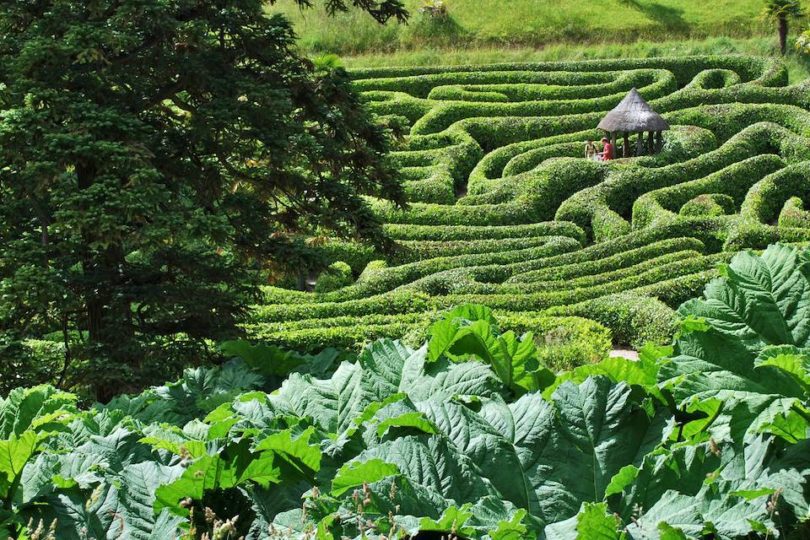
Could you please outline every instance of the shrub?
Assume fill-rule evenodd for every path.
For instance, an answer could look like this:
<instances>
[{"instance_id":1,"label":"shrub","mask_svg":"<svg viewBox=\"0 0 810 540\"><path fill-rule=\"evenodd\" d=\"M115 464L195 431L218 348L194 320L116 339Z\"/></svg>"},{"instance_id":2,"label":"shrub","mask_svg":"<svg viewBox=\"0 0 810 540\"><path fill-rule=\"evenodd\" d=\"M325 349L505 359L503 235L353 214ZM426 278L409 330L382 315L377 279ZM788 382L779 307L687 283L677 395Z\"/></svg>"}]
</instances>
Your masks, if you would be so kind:
<instances>
[{"instance_id":1,"label":"shrub","mask_svg":"<svg viewBox=\"0 0 810 540\"><path fill-rule=\"evenodd\" d=\"M315 291L319 293L331 292L349 285L353 282L352 269L348 264L338 261L330 265L325 271L321 273L316 282L315 287Z\"/></svg>"},{"instance_id":2,"label":"shrub","mask_svg":"<svg viewBox=\"0 0 810 540\"><path fill-rule=\"evenodd\" d=\"M712 193L699 195L685 203L679 210L679 214L683 216L696 217L702 216L715 217L734 213L735 207L735 201L731 196L723 194Z\"/></svg>"},{"instance_id":3,"label":"shrub","mask_svg":"<svg viewBox=\"0 0 810 540\"><path fill-rule=\"evenodd\" d=\"M384 260L373 260L368 263L358 278L357 283L371 279L382 270L388 267L388 263Z\"/></svg>"},{"instance_id":4,"label":"shrub","mask_svg":"<svg viewBox=\"0 0 810 540\"><path fill-rule=\"evenodd\" d=\"M630 293L611 295L565 306L556 307L548 311L549 314L560 315L571 315L583 317L596 321L611 329L614 343L618 345L627 345L638 348L649 342L662 344L670 341L676 329L677 317L674 310L657 299Z\"/></svg>"},{"instance_id":5,"label":"shrub","mask_svg":"<svg viewBox=\"0 0 810 540\"><path fill-rule=\"evenodd\" d=\"M801 197L790 197L786 202L779 216L778 225L781 228L799 228L810 229L810 212L806 211Z\"/></svg>"}]
</instances>

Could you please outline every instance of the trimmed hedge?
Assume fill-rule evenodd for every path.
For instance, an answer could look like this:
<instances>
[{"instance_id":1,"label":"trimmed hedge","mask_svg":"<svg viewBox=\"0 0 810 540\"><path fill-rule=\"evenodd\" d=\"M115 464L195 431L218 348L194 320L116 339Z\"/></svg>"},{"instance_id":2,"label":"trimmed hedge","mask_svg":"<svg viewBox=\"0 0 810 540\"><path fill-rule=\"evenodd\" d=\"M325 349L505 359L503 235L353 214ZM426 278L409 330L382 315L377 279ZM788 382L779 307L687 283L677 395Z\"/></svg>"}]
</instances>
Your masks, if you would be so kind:
<instances>
[{"instance_id":1,"label":"trimmed hedge","mask_svg":"<svg viewBox=\"0 0 810 540\"><path fill-rule=\"evenodd\" d=\"M389 224L384 225L384 231L393 238L404 241L414 241L418 240L431 241L453 241L458 240L522 238L536 236L567 236L584 243L584 231L572 223L561 221L548 222L509 226L476 226L462 225L452 226Z\"/></svg>"},{"instance_id":2,"label":"trimmed hedge","mask_svg":"<svg viewBox=\"0 0 810 540\"><path fill-rule=\"evenodd\" d=\"M701 194L686 202L679 210L679 216L696 217L704 216L715 217L724 215L733 214L736 208L736 202L731 196L717 193Z\"/></svg>"},{"instance_id":3,"label":"trimmed hedge","mask_svg":"<svg viewBox=\"0 0 810 540\"><path fill-rule=\"evenodd\" d=\"M377 315L362 317L342 317L318 319L283 325L279 324L250 324L247 329L250 338L306 352L316 352L328 347L336 347L359 351L368 342L382 337L403 338L414 345L423 343L430 325L443 316L439 310L431 312L400 315ZM608 355L612 342L610 330L594 321L578 317L566 316L562 317L545 315L537 312L495 312L500 328L521 334L532 331L538 344L540 359L553 368L561 369L599 361Z\"/></svg>"},{"instance_id":4,"label":"trimmed hedge","mask_svg":"<svg viewBox=\"0 0 810 540\"><path fill-rule=\"evenodd\" d=\"M565 306L560 306L548 310L548 314L578 316L597 321L612 330L614 343L638 348L647 343L668 344L677 328L677 313L671 308L656 298L629 293L623 293L603 297Z\"/></svg>"},{"instance_id":5,"label":"trimmed hedge","mask_svg":"<svg viewBox=\"0 0 810 540\"><path fill-rule=\"evenodd\" d=\"M804 199L810 199L810 161L788 166L782 170L764 178L752 186L746 195L741 208L741 215L743 219L766 224L776 224L781 209L792 196L799 196Z\"/></svg>"},{"instance_id":6,"label":"trimmed hedge","mask_svg":"<svg viewBox=\"0 0 810 540\"><path fill-rule=\"evenodd\" d=\"M632 216L633 227L637 229L653 226L657 223L677 219L675 212L681 210L681 216L720 216L735 212L735 208L740 206L751 186L764 177L783 168L785 164L781 158L771 153L752 157L731 165L717 172L696 180L683 182L669 187L651 191L639 197L633 205ZM725 208L712 198L702 199L703 204L713 203L716 208L714 212L702 212L688 209L683 211L682 207L697 197L709 194L722 194L726 196ZM699 200L692 205L700 205Z\"/></svg>"},{"instance_id":7,"label":"trimmed hedge","mask_svg":"<svg viewBox=\"0 0 810 540\"><path fill-rule=\"evenodd\" d=\"M739 56L716 56L431 68L389 68L354 71L354 85L382 124L410 130L390 158L400 172L410 205L405 210L369 197L370 204L394 244L387 254L357 242L329 241L320 248L326 262L344 261L358 280L351 284L344 267L339 284L326 272L315 294L269 287L246 328L250 335L299 349L314 350L329 345L353 348L382 335L421 340L426 328L445 309L464 302L489 304L510 329L535 331L550 364L568 366L605 356L612 340L625 346L668 341L675 327L675 306L696 294L736 249L765 247L769 242L810 242L810 219L801 202L810 200L810 82L788 87L786 68L777 60ZM671 124L661 153L601 163L583 159L584 141L599 139L598 122L634 86Z\"/></svg>"},{"instance_id":8,"label":"trimmed hedge","mask_svg":"<svg viewBox=\"0 0 810 540\"><path fill-rule=\"evenodd\" d=\"M810 212L804 209L804 204L802 198L794 196L787 200L779 216L778 225L781 228L797 228L810 229Z\"/></svg>"},{"instance_id":9,"label":"trimmed hedge","mask_svg":"<svg viewBox=\"0 0 810 540\"><path fill-rule=\"evenodd\" d=\"M635 201L647 192L703 178L750 157L779 151L785 148L793 149L797 136L780 126L769 123L758 123L744 129L717 150L688 161L652 169L643 168L626 164L615 164L602 184L578 192L561 204L556 214L556 219L574 222L593 235L594 239L600 241L625 234L629 229L630 210Z\"/></svg>"},{"instance_id":10,"label":"trimmed hedge","mask_svg":"<svg viewBox=\"0 0 810 540\"><path fill-rule=\"evenodd\" d=\"M339 261L332 264L320 274L315 284L314 290L318 293L325 293L333 291L349 285L353 282L352 268L344 262Z\"/></svg>"},{"instance_id":11,"label":"trimmed hedge","mask_svg":"<svg viewBox=\"0 0 810 540\"><path fill-rule=\"evenodd\" d=\"M573 278L600 274L626 268L668 254L690 250L702 253L706 250L704 243L695 238L685 237L657 241L645 242L649 238L644 238L617 252L616 250L623 247L619 241L612 244L606 243L581 251L581 256L574 261L556 265L551 261L547 267L516 274L506 282L515 283L528 283L540 281L560 281L565 282ZM561 261L563 257L558 257L556 261ZM635 244L641 246L632 249Z\"/></svg>"},{"instance_id":12,"label":"trimmed hedge","mask_svg":"<svg viewBox=\"0 0 810 540\"><path fill-rule=\"evenodd\" d=\"M487 65L455 66L391 67L358 69L352 71L351 76L358 81L376 78L414 77L419 76L450 73L527 71L534 72L548 72L563 71L581 73L651 68L667 70L675 76L679 86L684 86L706 69L728 69L740 75L742 82L757 81L766 86L784 86L787 82L787 72L784 65L772 59L741 55L711 56L660 57L636 59L607 59L580 61L524 63L504 63Z\"/></svg>"}]
</instances>

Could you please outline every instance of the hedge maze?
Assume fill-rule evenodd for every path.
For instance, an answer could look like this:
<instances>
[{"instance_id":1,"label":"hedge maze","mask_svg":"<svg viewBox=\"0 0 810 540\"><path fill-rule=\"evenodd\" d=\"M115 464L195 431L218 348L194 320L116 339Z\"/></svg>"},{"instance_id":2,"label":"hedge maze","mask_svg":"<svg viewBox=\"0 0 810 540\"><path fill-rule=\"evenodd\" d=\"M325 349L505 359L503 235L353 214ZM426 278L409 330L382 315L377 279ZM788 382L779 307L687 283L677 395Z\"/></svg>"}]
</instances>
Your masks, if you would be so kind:
<instances>
[{"instance_id":1,"label":"hedge maze","mask_svg":"<svg viewBox=\"0 0 810 540\"><path fill-rule=\"evenodd\" d=\"M421 338L419 331L443 309L469 301L491 306L505 325L517 330L533 330L558 352L573 343L590 343L587 354L602 355L613 342L634 344L667 336L673 317L672 307L695 295L734 251L742 248L761 249L773 242L800 243L810 239L810 102L810 84L788 86L786 69L776 61L750 57L728 56L429 68L371 69L353 72L355 83L373 112L392 125L403 126L409 132L393 156L405 182L410 204L404 211L378 199L371 202L397 249L386 256L362 245L336 240L323 247L332 262L343 262L323 274L317 294L269 287L249 329L253 336L302 349L317 349L326 345L350 346L382 335ZM602 163L583 159L585 140L602 138L596 124L634 87L671 125L661 154Z\"/></svg>"}]
</instances>

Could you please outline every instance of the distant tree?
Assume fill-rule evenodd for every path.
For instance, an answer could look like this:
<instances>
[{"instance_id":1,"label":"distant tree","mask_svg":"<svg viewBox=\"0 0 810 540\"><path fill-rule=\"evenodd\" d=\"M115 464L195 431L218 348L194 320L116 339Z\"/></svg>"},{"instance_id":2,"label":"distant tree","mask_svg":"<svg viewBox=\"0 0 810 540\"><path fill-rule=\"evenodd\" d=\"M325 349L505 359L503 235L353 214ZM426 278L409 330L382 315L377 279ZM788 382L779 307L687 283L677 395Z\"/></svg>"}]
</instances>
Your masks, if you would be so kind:
<instances>
[{"instance_id":1,"label":"distant tree","mask_svg":"<svg viewBox=\"0 0 810 540\"><path fill-rule=\"evenodd\" d=\"M804 10L799 0L767 0L765 7L765 16L768 18L777 22L780 50L782 55L786 54L787 48L787 40L789 28L789 20L803 18L805 14Z\"/></svg>"},{"instance_id":2,"label":"distant tree","mask_svg":"<svg viewBox=\"0 0 810 540\"><path fill-rule=\"evenodd\" d=\"M262 0L4 0L0 14L0 348L17 355L21 339L54 331L66 345L65 364L53 377L88 384L100 399L168 377L205 350L207 340L235 335L247 306L258 298L258 280L268 266L302 267L313 262L301 239L306 234L325 231L384 243L383 231L363 198L364 193L403 202L403 190L385 159L389 138L359 103L342 68L316 67L294 49L294 33L287 19L267 14ZM350 0L380 22L407 16L400 0ZM346 10L349 0L325 0L328 12ZM310 0L296 0L304 8Z\"/></svg>"}]
</instances>

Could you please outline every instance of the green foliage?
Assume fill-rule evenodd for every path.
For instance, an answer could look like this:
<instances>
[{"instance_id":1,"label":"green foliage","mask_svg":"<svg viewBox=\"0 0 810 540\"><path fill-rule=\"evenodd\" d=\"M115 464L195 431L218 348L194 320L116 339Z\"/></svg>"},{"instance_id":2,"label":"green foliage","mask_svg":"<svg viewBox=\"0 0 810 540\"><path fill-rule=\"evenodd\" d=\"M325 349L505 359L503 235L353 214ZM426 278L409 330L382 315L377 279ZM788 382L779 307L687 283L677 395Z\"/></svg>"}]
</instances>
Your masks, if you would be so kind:
<instances>
[{"instance_id":1,"label":"green foliage","mask_svg":"<svg viewBox=\"0 0 810 540\"><path fill-rule=\"evenodd\" d=\"M390 138L363 108L344 69L322 62L315 65L295 52L293 29L283 16L267 16L262 2L247 0L220 5L155 2L9 2L0 13L0 179L0 256L0 326L4 335L4 356L17 356L19 342L58 330L64 337L64 369L40 378L81 389L88 385L98 398L109 399L114 393L178 375L185 363L207 360L205 340L236 336L248 305L257 298L257 285L268 264L298 270L319 264L318 256L303 243L303 235L321 230L385 244L385 237L362 195L377 195L403 202L401 186L385 156ZM399 0L337 2L327 2L329 12L360 6L380 21L406 16Z\"/></svg>"},{"instance_id":2,"label":"green foliage","mask_svg":"<svg viewBox=\"0 0 810 540\"><path fill-rule=\"evenodd\" d=\"M127 533L142 538L228 534L271 538L306 536L362 538L377 535L403 539L422 533L462 534L467 538L698 538L707 532L729 539L798 534L810 499L807 441L810 399L807 311L810 301L810 253L785 246L772 246L761 257L741 252L706 290L705 297L683 304L681 331L672 347L644 347L639 361L612 358L553 375L540 385L524 386L542 365L532 341L499 331L498 322L487 307L467 305L451 311L431 328L429 341L417 349L386 339L369 344L357 358L325 374L293 373L269 395L262 377L242 362L186 374L183 381L80 412L72 396L44 387L15 391L0 403L0 485L7 495L3 525L14 535L26 534L27 523L54 523L57 538ZM250 359L281 354L234 343L226 347ZM224 390L227 398L210 400Z\"/></svg>"},{"instance_id":3,"label":"green foliage","mask_svg":"<svg viewBox=\"0 0 810 540\"><path fill-rule=\"evenodd\" d=\"M734 199L728 195L720 194L702 194L692 199L683 205L679 210L679 214L685 216L706 216L715 217L733 213L735 206Z\"/></svg>"},{"instance_id":4,"label":"green foliage","mask_svg":"<svg viewBox=\"0 0 810 540\"><path fill-rule=\"evenodd\" d=\"M391 253L363 251L357 243L323 248L330 261L345 260L358 276L371 260L385 260L388 266L366 273L355 283L325 294L309 294L270 288L247 328L253 336L309 351L333 344L352 347L385 335L402 337L414 344L423 336L418 327L435 319L434 313L467 303L485 304L503 314L583 315L608 327L616 344L640 347L645 341L667 342L675 329L673 308L698 293L737 249L766 247L770 242L809 242L810 232L790 197L808 198L805 180L810 159L810 121L806 83L788 86L786 67L771 58L737 55L720 55L450 66L371 67L352 71L353 82L371 110L381 116L406 118L411 129L391 158L407 178L409 206L406 210L376 199L371 206L396 244ZM602 136L593 126L634 86L671 124L661 153L603 163L581 159L584 143ZM589 351L574 338L575 348L566 352L569 330L565 324L558 332L547 326L536 338L542 350L556 349L554 368L573 367L601 355L601 345Z\"/></svg>"},{"instance_id":5,"label":"green foliage","mask_svg":"<svg viewBox=\"0 0 810 540\"><path fill-rule=\"evenodd\" d=\"M778 224L779 228L808 228L810 225L810 216L804 208L804 204L801 198L793 196L786 201L779 215Z\"/></svg>"},{"instance_id":6,"label":"green foliage","mask_svg":"<svg viewBox=\"0 0 810 540\"><path fill-rule=\"evenodd\" d=\"M480 306L464 305L451 310L444 319L434 324L429 331L431 337L428 346L428 360L434 362L443 357L456 361L462 361L471 356L479 358L489 364L502 383L518 395L543 389L554 379L553 373L546 369L541 369L537 359L537 350L532 333L525 334L519 338L511 331L498 335L498 329L491 311Z\"/></svg>"},{"instance_id":7,"label":"green foliage","mask_svg":"<svg viewBox=\"0 0 810 540\"><path fill-rule=\"evenodd\" d=\"M464 30L456 47L468 51L476 46L486 50L519 46L535 49L555 48L553 59L560 54L560 43L570 47L572 43L597 44L602 51L616 49L618 44L633 43L640 39L663 41L694 36L760 36L765 30L758 16L762 9L762 0L740 0L723 5L721 11L689 0L669 0L665 4L649 0L605 0L594 10L592 4L579 0L560 0L553 4L538 4L530 0L512 0L507 11L497 4L482 4L473 0L443 0L457 25ZM348 54L405 51L421 57L437 51L445 55L457 53L453 50L438 49L447 42L442 35L412 32L410 28L393 25L376 25L356 9L334 19L312 12L300 14L294 3L279 2L275 9L290 16L294 21L304 47L316 51L326 50ZM405 5L414 15L408 26L421 23L417 12L424 4L425 0L405 0ZM670 51L668 44L662 44L659 51ZM396 61L386 65L403 65Z\"/></svg>"},{"instance_id":8,"label":"green foliage","mask_svg":"<svg viewBox=\"0 0 810 540\"><path fill-rule=\"evenodd\" d=\"M765 4L764 11L767 16L772 18L789 17L800 18L804 16L804 11L800 0L767 0Z\"/></svg>"},{"instance_id":9,"label":"green foliage","mask_svg":"<svg viewBox=\"0 0 810 540\"><path fill-rule=\"evenodd\" d=\"M806 14L800 0L768 0L765 5L764 10L764 14L767 18L777 21L778 27L780 49L783 55L787 52L788 21L792 19L802 19Z\"/></svg>"},{"instance_id":10,"label":"green foliage","mask_svg":"<svg viewBox=\"0 0 810 540\"><path fill-rule=\"evenodd\" d=\"M320 293L324 293L333 291L349 285L353 282L352 268L344 262L339 261L331 264L326 270L324 270L318 278L315 285L315 292Z\"/></svg>"}]
</instances>

